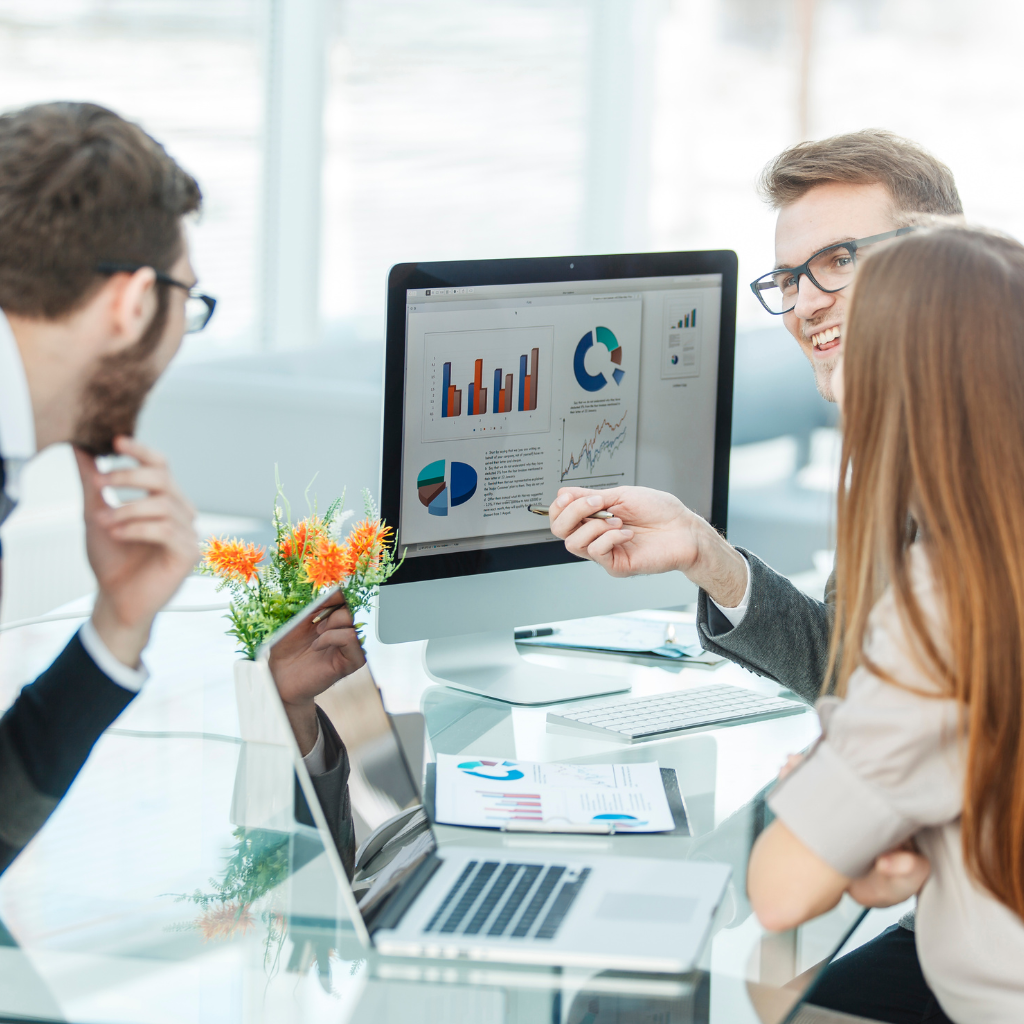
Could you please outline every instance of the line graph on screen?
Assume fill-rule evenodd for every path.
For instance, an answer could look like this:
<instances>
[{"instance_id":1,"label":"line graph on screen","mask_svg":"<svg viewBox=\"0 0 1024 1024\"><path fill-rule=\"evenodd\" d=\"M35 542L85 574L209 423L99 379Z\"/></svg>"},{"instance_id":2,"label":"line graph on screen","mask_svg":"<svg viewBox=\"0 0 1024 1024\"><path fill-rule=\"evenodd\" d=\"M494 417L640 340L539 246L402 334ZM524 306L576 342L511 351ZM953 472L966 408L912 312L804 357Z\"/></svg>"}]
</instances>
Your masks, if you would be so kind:
<instances>
[{"instance_id":1,"label":"line graph on screen","mask_svg":"<svg viewBox=\"0 0 1024 1024\"><path fill-rule=\"evenodd\" d=\"M628 431L628 410L626 410L618 421L613 423L603 418L589 437L578 447L574 445L567 461L562 462L561 481L574 480L590 480L599 477L620 476L624 473L617 473L614 463L614 455L623 447ZM565 456L565 422L563 418L563 460ZM609 472L598 472L605 468Z\"/></svg>"}]
</instances>

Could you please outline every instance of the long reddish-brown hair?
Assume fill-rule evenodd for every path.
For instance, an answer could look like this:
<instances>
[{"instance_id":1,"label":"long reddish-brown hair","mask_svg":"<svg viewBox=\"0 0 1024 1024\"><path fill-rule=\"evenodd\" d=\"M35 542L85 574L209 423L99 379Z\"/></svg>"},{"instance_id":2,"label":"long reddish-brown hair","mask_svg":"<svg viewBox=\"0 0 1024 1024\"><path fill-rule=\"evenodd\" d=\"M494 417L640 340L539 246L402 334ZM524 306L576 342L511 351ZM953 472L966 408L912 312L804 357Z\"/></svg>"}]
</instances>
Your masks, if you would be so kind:
<instances>
[{"instance_id":1,"label":"long reddish-brown hair","mask_svg":"<svg viewBox=\"0 0 1024 1024\"><path fill-rule=\"evenodd\" d=\"M838 666L837 692L843 694L852 671L866 662L862 651L870 608L890 584L919 662L962 707L966 762L962 822L963 853L969 872L1002 902L1024 918L1024 246L1011 239L974 228L944 227L912 234L869 257L860 266L844 332L844 434L838 502L836 623L828 679ZM910 584L908 521L917 522L947 617L941 644L932 634Z\"/></svg>"}]
</instances>

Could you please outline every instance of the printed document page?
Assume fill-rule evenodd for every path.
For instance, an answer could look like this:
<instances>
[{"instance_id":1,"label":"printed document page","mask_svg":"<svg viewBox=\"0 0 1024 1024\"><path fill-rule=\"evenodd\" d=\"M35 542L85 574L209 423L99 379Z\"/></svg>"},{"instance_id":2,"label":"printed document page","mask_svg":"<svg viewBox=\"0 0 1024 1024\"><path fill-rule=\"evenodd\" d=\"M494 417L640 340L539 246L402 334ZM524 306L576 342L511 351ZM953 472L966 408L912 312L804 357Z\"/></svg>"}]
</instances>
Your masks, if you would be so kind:
<instances>
[{"instance_id":1,"label":"printed document page","mask_svg":"<svg viewBox=\"0 0 1024 1024\"><path fill-rule=\"evenodd\" d=\"M437 754L435 802L438 823L478 827L551 831L598 830L644 832L672 831L675 827L657 762L593 765L530 762L465 755Z\"/></svg>"}]
</instances>

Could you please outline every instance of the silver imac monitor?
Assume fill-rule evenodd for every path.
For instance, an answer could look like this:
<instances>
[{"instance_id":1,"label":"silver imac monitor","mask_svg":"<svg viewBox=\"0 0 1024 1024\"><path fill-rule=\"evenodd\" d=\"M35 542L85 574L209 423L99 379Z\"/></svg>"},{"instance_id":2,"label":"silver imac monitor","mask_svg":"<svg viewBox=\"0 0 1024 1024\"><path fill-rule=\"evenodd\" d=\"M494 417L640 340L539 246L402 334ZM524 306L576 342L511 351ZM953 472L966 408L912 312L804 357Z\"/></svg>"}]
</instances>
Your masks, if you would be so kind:
<instances>
[{"instance_id":1,"label":"silver imac monitor","mask_svg":"<svg viewBox=\"0 0 1024 1024\"><path fill-rule=\"evenodd\" d=\"M731 250L396 265L389 274L382 447L381 509L406 560L379 595L377 635L385 643L427 639L426 667L439 682L517 704L549 703L624 689L623 680L549 669L524 661L515 649L513 630L518 625L685 604L695 599L695 590L680 573L622 579L570 554L528 506L550 503L561 486L607 487L634 484L670 491L724 532L726 525L738 260Z\"/></svg>"}]
</instances>

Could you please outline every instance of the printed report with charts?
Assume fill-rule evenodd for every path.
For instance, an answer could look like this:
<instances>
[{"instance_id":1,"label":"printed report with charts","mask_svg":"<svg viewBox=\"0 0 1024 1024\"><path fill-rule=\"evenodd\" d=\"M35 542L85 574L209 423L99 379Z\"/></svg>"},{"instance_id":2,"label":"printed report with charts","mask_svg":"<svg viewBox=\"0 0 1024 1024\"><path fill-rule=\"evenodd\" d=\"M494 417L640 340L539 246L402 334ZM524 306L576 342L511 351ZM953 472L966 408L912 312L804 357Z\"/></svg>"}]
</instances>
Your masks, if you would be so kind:
<instances>
[{"instance_id":1,"label":"printed report with charts","mask_svg":"<svg viewBox=\"0 0 1024 1024\"><path fill-rule=\"evenodd\" d=\"M648 832L672 831L675 826L658 763L592 764L540 763L470 755L437 754L435 796L437 822L463 826L543 831Z\"/></svg>"}]
</instances>

